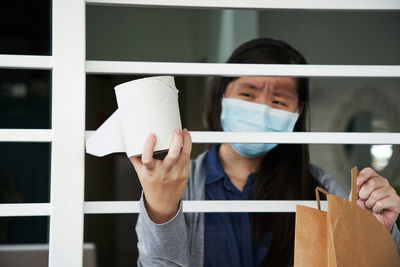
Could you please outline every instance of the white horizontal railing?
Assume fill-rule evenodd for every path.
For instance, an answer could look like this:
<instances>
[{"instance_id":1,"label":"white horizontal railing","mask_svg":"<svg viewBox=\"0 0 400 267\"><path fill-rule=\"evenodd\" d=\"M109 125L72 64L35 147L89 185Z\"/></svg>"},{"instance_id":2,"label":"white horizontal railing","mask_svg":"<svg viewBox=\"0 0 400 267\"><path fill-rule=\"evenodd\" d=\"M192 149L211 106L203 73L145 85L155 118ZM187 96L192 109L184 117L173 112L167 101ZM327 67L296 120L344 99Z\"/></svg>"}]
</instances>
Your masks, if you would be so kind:
<instances>
[{"instance_id":1,"label":"white horizontal railing","mask_svg":"<svg viewBox=\"0 0 400 267\"><path fill-rule=\"evenodd\" d=\"M25 253L28 251L36 251L34 252L35 254L33 255L37 256L38 249L44 251L49 249L49 244L42 243L40 244L24 243L26 244L1 244L0 247L0 253L3 252L9 252L9 251L14 253L17 252L22 251ZM91 249L95 249L96 247L94 243L83 243L83 248L88 250ZM35 258L36 260L37 262L37 258Z\"/></svg>"},{"instance_id":2,"label":"white horizontal railing","mask_svg":"<svg viewBox=\"0 0 400 267\"><path fill-rule=\"evenodd\" d=\"M53 137L52 130L36 129L0 129L0 142L51 142L53 141Z\"/></svg>"},{"instance_id":3,"label":"white horizontal railing","mask_svg":"<svg viewBox=\"0 0 400 267\"><path fill-rule=\"evenodd\" d=\"M150 74L163 75L167 74L174 75L192 75L215 76L230 76L234 77L241 76L279 76L302 77L400 77L400 65L321 65L279 64L237 64L215 63L193 63L171 62L143 62L121 61L102 61L88 60L86 63L86 72L89 74Z\"/></svg>"},{"instance_id":4,"label":"white horizontal railing","mask_svg":"<svg viewBox=\"0 0 400 267\"><path fill-rule=\"evenodd\" d=\"M262 201L258 200L242 201L195 201L183 201L183 212L296 212L296 205L302 205L310 207L317 208L317 201ZM104 202L90 201L84 203L84 214L109 214L132 213L139 213L139 201L106 201ZM321 206L326 211L327 205L326 201L321 201Z\"/></svg>"},{"instance_id":5,"label":"white horizontal railing","mask_svg":"<svg viewBox=\"0 0 400 267\"><path fill-rule=\"evenodd\" d=\"M300 205L317 208L317 201L284 201L278 201L274 200L268 201L253 200L245 201L211 201L205 200L203 201L183 201L183 212L191 213L192 212L296 212L296 205ZM84 204L84 214L126 214L139 213L139 201L86 201ZM0 204L0 217L29 216L49 216L51 213L51 203L30 203L28 204ZM323 210L327 209L327 201L321 201L321 206Z\"/></svg>"},{"instance_id":6,"label":"white horizontal railing","mask_svg":"<svg viewBox=\"0 0 400 267\"><path fill-rule=\"evenodd\" d=\"M254 9L299 9L322 10L393 10L400 9L400 4L398 0L350 0L334 0L330 1L324 0L280 0L260 0L248 1L226 0L204 0L200 1L196 0L174 0L170 1L160 0L86 0L86 4L107 5L121 5L144 6L169 7L205 8Z\"/></svg>"},{"instance_id":7,"label":"white horizontal railing","mask_svg":"<svg viewBox=\"0 0 400 267\"><path fill-rule=\"evenodd\" d=\"M265 132L258 133L256 132L227 132L205 131L190 131L193 143L271 143L294 144L400 144L400 133L362 133L334 132ZM86 138L88 138L95 131L86 131Z\"/></svg>"},{"instance_id":8,"label":"white horizontal railing","mask_svg":"<svg viewBox=\"0 0 400 267\"><path fill-rule=\"evenodd\" d=\"M0 217L4 217L25 216L49 216L51 213L51 207L50 203L19 203L17 204L0 204Z\"/></svg>"},{"instance_id":9,"label":"white horizontal railing","mask_svg":"<svg viewBox=\"0 0 400 267\"><path fill-rule=\"evenodd\" d=\"M52 56L41 56L19 55L10 55L0 54L0 68L9 68L14 69L12 68L27 69L45 69L47 70L52 69L53 65L53 60Z\"/></svg>"},{"instance_id":10,"label":"white horizontal railing","mask_svg":"<svg viewBox=\"0 0 400 267\"><path fill-rule=\"evenodd\" d=\"M194 143L271 143L294 144L400 144L400 133L358 133L336 132L266 132L260 133L252 132L190 132Z\"/></svg>"}]
</instances>

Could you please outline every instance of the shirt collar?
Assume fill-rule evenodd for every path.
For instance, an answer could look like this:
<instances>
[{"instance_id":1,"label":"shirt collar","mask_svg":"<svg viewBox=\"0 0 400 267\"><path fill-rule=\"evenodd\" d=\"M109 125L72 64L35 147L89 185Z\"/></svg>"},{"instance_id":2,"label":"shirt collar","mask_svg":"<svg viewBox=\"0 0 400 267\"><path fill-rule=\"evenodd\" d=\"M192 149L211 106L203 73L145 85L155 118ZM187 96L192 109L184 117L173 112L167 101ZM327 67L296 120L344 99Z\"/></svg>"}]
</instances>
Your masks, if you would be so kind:
<instances>
[{"instance_id":1,"label":"shirt collar","mask_svg":"<svg viewBox=\"0 0 400 267\"><path fill-rule=\"evenodd\" d=\"M220 162L218 155L218 151L219 145L214 145L209 151L207 154L206 161L206 184L214 183L215 182L226 177L227 178L228 178L223 169Z\"/></svg>"},{"instance_id":2,"label":"shirt collar","mask_svg":"<svg viewBox=\"0 0 400 267\"><path fill-rule=\"evenodd\" d=\"M224 187L230 191L238 193L243 194L249 199L250 197L250 193L253 182L254 175L253 173L249 174L246 184L244 188L243 192L239 191L233 184L223 169L219 159L218 154L219 145L214 145L207 154L206 159L206 185L214 183L220 180L224 180Z\"/></svg>"}]
</instances>

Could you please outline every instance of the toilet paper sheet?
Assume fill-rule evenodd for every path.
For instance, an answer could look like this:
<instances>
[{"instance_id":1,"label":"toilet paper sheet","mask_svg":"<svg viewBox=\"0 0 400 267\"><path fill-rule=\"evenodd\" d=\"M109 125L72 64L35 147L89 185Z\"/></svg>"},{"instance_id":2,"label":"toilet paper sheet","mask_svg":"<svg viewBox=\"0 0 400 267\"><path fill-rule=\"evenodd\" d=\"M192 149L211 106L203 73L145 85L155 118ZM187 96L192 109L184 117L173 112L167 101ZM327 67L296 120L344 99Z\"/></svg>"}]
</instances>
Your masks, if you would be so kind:
<instances>
[{"instance_id":1,"label":"toilet paper sheet","mask_svg":"<svg viewBox=\"0 0 400 267\"><path fill-rule=\"evenodd\" d=\"M107 121L102 124L86 141L86 149L87 153L97 156L104 156L108 154L120 152L126 152L128 157L141 155L145 140L150 133L155 133L157 141L154 152L168 150L172 138L173 130L177 128L182 129L178 103L178 91L175 86L174 79L172 76L160 76L135 80L116 86L115 91L117 99L118 108Z\"/></svg>"}]
</instances>

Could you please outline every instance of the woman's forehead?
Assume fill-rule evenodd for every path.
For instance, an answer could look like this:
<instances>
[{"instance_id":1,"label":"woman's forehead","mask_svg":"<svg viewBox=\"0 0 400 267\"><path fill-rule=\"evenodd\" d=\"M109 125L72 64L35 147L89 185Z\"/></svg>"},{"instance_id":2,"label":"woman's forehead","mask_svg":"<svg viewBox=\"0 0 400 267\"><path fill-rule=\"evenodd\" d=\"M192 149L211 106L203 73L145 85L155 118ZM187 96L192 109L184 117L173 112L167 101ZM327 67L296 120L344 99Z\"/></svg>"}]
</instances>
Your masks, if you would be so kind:
<instances>
[{"instance_id":1,"label":"woman's forehead","mask_svg":"<svg viewBox=\"0 0 400 267\"><path fill-rule=\"evenodd\" d=\"M240 89L245 88L258 90L262 90L265 88L269 88L275 91L284 91L287 93L297 95L297 79L290 77L241 77L233 81L234 85L232 89Z\"/></svg>"}]
</instances>

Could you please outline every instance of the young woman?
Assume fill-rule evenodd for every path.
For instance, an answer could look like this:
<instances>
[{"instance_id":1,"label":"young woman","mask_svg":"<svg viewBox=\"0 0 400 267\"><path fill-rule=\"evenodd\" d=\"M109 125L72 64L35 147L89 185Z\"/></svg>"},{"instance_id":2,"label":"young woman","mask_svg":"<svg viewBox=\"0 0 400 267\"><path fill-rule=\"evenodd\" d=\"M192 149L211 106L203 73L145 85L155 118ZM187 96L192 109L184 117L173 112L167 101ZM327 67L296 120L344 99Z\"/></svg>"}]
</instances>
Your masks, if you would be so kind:
<instances>
[{"instance_id":1,"label":"young woman","mask_svg":"<svg viewBox=\"0 0 400 267\"><path fill-rule=\"evenodd\" d=\"M348 196L332 177L309 163L308 145L299 144L292 145L274 144L220 144L203 153L195 161L190 161L191 140L187 129L175 131L169 152L164 160L153 159L153 149L157 140L153 134L147 138L141 158L130 158L139 177L143 190L141 201L141 211L136 228L138 236L139 266L289 266L293 264L294 240L294 213L253 213L182 213L182 200L291 200L314 199L314 190L317 185L322 186L331 193L344 197ZM308 101L308 79L284 77L222 77L215 80L210 95L207 112L208 123L211 130L258 132L306 131L306 121ZM357 179L360 206L371 211L382 224L391 232L396 244L400 248L400 234L395 222L400 210L400 199L386 179L380 176L369 167L361 171ZM260 38L248 42L239 47L229 58L228 63L292 64L307 64L300 53L284 42L266 38Z\"/></svg>"}]
</instances>

